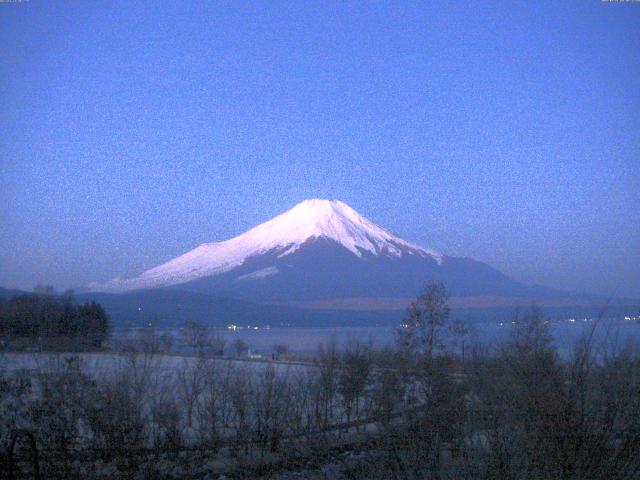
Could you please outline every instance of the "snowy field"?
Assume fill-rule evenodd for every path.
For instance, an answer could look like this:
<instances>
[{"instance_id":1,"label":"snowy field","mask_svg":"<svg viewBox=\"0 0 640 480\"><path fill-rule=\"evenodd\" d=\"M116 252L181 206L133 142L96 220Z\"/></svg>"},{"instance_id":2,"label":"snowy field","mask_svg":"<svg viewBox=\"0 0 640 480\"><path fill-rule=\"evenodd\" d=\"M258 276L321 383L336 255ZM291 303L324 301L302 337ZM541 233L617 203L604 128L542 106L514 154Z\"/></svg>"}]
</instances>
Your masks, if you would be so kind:
<instances>
[{"instance_id":1,"label":"snowy field","mask_svg":"<svg viewBox=\"0 0 640 480\"><path fill-rule=\"evenodd\" d=\"M78 365L82 372L95 379L112 380L115 374L129 368L144 369L154 374L160 374L165 377L167 381L177 381L177 376L182 372L197 367L198 358L186 355L159 355L147 356L140 354L99 353L0 353L0 372L5 373L22 371L27 372L31 371L40 373L59 372L69 368L72 362L74 367ZM273 369L277 375L287 376L304 373L309 367L292 363L278 362L227 359L214 357L204 359L202 363L208 367L219 371L228 370L240 371L247 375L260 375L267 369Z\"/></svg>"}]
</instances>

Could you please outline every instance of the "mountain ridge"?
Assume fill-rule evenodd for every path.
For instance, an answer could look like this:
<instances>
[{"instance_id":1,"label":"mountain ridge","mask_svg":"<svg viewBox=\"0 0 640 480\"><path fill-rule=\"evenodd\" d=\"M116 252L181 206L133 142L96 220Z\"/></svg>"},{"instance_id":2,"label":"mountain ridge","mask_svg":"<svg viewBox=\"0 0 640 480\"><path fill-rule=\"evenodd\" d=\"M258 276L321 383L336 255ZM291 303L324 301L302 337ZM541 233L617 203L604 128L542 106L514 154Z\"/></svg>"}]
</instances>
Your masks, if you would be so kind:
<instances>
[{"instance_id":1,"label":"mountain ridge","mask_svg":"<svg viewBox=\"0 0 640 480\"><path fill-rule=\"evenodd\" d=\"M184 254L146 271L137 277L129 279L116 278L104 283L93 283L88 286L91 291L119 292L180 284L206 277L224 273L243 264L247 259L255 256L274 253L279 258L295 253L303 244L313 239L327 239L335 241L357 257L365 255L400 257L407 255L432 258L436 263L442 263L444 257L441 253L410 243L368 220L346 204L338 200L309 199L302 202L285 212L231 239L220 242L202 244Z\"/></svg>"},{"instance_id":2,"label":"mountain ridge","mask_svg":"<svg viewBox=\"0 0 640 480\"><path fill-rule=\"evenodd\" d=\"M354 304L359 309L388 309L391 304L400 307L401 303L415 297L426 283L439 282L446 286L452 297L462 298L461 305L505 306L537 302L551 305L584 303L586 297L538 285L527 285L515 280L487 264L470 258L452 257L407 241L372 222L341 201L313 199L302 202L278 216L226 241L202 244L188 252L129 279L116 279L100 284L93 284L90 292L122 293L171 289L234 299L264 305L286 305L326 311L350 309Z\"/></svg>"}]
</instances>

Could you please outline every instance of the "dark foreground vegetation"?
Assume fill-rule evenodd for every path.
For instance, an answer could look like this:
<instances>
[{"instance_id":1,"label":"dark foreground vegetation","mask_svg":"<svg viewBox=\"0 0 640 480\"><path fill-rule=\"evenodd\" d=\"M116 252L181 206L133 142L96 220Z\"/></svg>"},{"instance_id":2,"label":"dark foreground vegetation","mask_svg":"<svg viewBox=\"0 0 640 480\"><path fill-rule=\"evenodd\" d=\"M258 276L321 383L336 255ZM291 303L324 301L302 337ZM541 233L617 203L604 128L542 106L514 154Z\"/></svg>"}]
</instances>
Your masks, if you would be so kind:
<instances>
[{"instance_id":1,"label":"dark foreground vegetation","mask_svg":"<svg viewBox=\"0 0 640 480\"><path fill-rule=\"evenodd\" d=\"M33 293L17 295L7 300L0 298L0 345L6 350L45 350L49 351L92 350L100 347L109 334L109 319L102 307L95 302L76 304L72 294L55 295L52 289L38 286Z\"/></svg>"},{"instance_id":2,"label":"dark foreground vegetation","mask_svg":"<svg viewBox=\"0 0 640 480\"><path fill-rule=\"evenodd\" d=\"M98 369L91 355L50 356L29 368L11 368L11 355L5 355L0 372L0 443L8 448L3 459L6 477L31 475L36 464L43 478L218 478L222 478L391 479L637 479L640 475L640 356L632 344L617 348L595 344L593 335L582 338L569 361L559 359L545 320L537 309L515 315L511 338L497 349L468 344L465 325L450 321L445 290L433 284L413 303L393 349L377 350L355 339L339 351L335 344L323 345L307 364L241 362L210 356L200 347L206 335L201 331L189 331L195 349L188 358L159 355L164 341L150 334L135 352L114 354Z\"/></svg>"}]
</instances>

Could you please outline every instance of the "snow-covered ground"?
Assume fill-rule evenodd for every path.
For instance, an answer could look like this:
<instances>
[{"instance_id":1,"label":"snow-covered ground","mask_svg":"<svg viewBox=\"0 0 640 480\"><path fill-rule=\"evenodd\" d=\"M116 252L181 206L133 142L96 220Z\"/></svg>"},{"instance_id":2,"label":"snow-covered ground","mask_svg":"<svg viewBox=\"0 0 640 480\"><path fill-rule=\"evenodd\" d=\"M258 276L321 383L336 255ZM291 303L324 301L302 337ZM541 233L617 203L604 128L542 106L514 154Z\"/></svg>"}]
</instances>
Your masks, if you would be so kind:
<instances>
[{"instance_id":1,"label":"snow-covered ground","mask_svg":"<svg viewBox=\"0 0 640 480\"><path fill-rule=\"evenodd\" d=\"M158 355L146 356L142 354L89 353L0 353L0 372L32 371L41 373L62 371L78 360L81 371L95 378L110 378L116 373L132 365L140 367L144 362L145 368L149 368L154 371L161 372L169 379L173 377L186 368L192 368L198 360L195 356L183 355ZM268 368L273 368L277 374L286 375L299 373L311 367L288 362L253 361L249 359L238 359L208 357L202 361L210 365L214 365L221 369L226 368L239 369L253 375L260 374Z\"/></svg>"}]
</instances>

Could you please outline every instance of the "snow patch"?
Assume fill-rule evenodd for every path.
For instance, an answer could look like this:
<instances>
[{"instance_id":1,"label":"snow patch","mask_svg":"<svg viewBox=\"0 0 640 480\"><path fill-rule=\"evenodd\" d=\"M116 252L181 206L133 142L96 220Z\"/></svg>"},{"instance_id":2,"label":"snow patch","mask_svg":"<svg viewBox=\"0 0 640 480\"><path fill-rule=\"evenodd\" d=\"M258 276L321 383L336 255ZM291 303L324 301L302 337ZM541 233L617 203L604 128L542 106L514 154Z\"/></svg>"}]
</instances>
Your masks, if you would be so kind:
<instances>
[{"instance_id":1,"label":"snow patch","mask_svg":"<svg viewBox=\"0 0 640 480\"><path fill-rule=\"evenodd\" d=\"M237 278L239 280L256 280L261 279L278 274L279 272L278 267L266 267L268 268L261 269L248 274L243 275Z\"/></svg>"}]
</instances>

